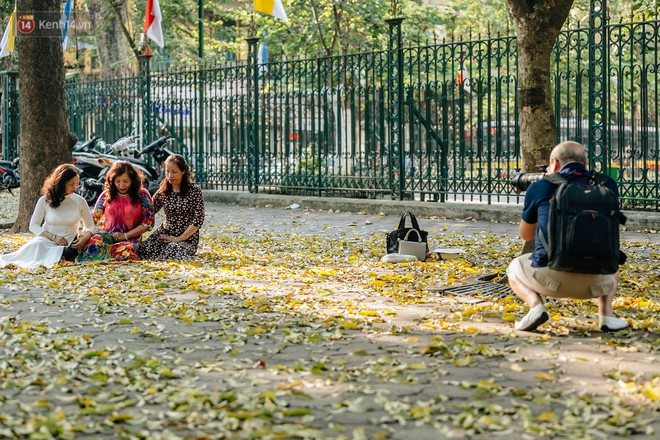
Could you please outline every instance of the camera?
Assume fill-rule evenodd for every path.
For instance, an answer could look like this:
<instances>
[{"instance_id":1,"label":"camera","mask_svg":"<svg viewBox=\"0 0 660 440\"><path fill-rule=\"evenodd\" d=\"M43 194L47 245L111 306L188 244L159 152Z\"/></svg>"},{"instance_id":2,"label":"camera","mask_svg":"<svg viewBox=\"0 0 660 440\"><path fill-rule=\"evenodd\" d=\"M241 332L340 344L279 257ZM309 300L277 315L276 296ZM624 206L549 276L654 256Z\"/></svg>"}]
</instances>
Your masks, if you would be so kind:
<instances>
[{"instance_id":1,"label":"camera","mask_svg":"<svg viewBox=\"0 0 660 440\"><path fill-rule=\"evenodd\" d=\"M524 192L533 183L540 180L544 177L545 173L541 172L536 173L520 173L513 176L510 180L511 185L519 192Z\"/></svg>"}]
</instances>

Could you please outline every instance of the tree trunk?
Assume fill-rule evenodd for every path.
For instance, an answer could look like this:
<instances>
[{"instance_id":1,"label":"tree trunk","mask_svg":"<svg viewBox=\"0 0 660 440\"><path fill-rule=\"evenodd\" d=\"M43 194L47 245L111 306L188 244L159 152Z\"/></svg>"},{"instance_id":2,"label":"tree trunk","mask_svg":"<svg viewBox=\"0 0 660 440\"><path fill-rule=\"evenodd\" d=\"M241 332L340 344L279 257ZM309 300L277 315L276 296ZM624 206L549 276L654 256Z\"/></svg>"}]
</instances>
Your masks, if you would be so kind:
<instances>
[{"instance_id":1,"label":"tree trunk","mask_svg":"<svg viewBox=\"0 0 660 440\"><path fill-rule=\"evenodd\" d=\"M95 30L95 36L101 67L102 79L110 79L122 76L128 76L133 74L133 68L136 64L131 52L126 42L126 38L122 26L122 18L117 15L119 9L114 7L108 0L86 0L90 14L90 19Z\"/></svg>"},{"instance_id":2,"label":"tree trunk","mask_svg":"<svg viewBox=\"0 0 660 440\"><path fill-rule=\"evenodd\" d=\"M38 37L36 35L17 38L19 76L20 110L20 124L19 145L21 186L18 217L11 232L24 232L28 230L30 218L45 179L54 168L63 163L71 162L71 153L75 138L69 131L64 83L65 76L61 41L60 37ZM46 11L59 12L61 2L57 0L18 0L18 11Z\"/></svg>"},{"instance_id":3,"label":"tree trunk","mask_svg":"<svg viewBox=\"0 0 660 440\"><path fill-rule=\"evenodd\" d=\"M520 138L524 172L538 172L539 168L548 164L550 153L556 142L556 130L553 106L553 97L550 87L550 60L553 46L573 4L573 0L508 0L508 4L515 21L518 51L518 94L520 126Z\"/></svg>"}]
</instances>

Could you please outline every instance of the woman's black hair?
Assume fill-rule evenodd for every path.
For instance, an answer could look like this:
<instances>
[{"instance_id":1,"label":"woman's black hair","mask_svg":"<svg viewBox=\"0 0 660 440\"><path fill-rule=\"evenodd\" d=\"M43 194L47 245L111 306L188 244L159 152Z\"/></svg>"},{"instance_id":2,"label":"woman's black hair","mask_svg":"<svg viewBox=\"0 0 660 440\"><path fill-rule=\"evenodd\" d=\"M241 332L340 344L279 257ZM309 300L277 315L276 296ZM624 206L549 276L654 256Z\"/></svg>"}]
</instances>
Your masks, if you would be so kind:
<instances>
[{"instance_id":1,"label":"woman's black hair","mask_svg":"<svg viewBox=\"0 0 660 440\"><path fill-rule=\"evenodd\" d=\"M185 197L193 184L193 176L190 167L184 158L184 157L178 154L171 154L162 165L165 169L168 163L174 163L183 173L180 190L180 195ZM167 195L171 194L173 190L172 186L165 177L161 182L159 187L159 191Z\"/></svg>"},{"instance_id":2,"label":"woman's black hair","mask_svg":"<svg viewBox=\"0 0 660 440\"><path fill-rule=\"evenodd\" d=\"M139 193L143 186L142 181L143 176L142 172L134 167L129 161L123 160L119 160L112 165L106 175L106 180L104 186L104 190L107 190L109 194L109 200L113 200L119 193L115 184L114 183L115 178L126 173L131 180L131 184L128 192L134 205L140 203L140 198Z\"/></svg>"},{"instance_id":3,"label":"woman's black hair","mask_svg":"<svg viewBox=\"0 0 660 440\"><path fill-rule=\"evenodd\" d=\"M46 201L54 208L58 208L66 196L66 185L70 180L79 175L78 169L73 164L62 164L55 168L46 179L42 188L41 193L46 197Z\"/></svg>"}]
</instances>

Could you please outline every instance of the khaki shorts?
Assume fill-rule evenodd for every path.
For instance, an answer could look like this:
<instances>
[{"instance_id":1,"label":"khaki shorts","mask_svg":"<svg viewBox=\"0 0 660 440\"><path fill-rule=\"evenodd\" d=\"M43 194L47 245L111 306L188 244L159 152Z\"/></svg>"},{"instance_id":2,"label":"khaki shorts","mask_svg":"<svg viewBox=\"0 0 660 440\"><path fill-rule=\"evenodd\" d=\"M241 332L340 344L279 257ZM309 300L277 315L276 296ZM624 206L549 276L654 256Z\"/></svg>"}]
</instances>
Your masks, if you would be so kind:
<instances>
[{"instance_id":1,"label":"khaki shorts","mask_svg":"<svg viewBox=\"0 0 660 440\"><path fill-rule=\"evenodd\" d=\"M617 274L601 275L572 273L553 270L547 267L532 267L531 254L525 254L518 257L511 262L507 270L507 274L518 279L524 284L541 295L559 298L587 299L606 295L613 291L617 283Z\"/></svg>"}]
</instances>

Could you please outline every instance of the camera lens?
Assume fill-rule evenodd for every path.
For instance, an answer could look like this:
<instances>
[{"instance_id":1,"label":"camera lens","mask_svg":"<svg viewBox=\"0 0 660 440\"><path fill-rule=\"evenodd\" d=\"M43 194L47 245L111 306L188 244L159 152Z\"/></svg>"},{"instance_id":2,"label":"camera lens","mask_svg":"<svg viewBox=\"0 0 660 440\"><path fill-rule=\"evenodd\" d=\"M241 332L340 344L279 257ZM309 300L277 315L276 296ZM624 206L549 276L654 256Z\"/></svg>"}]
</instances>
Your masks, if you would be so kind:
<instances>
[{"instance_id":1,"label":"camera lens","mask_svg":"<svg viewBox=\"0 0 660 440\"><path fill-rule=\"evenodd\" d=\"M512 177L510 183L517 191L522 192L526 191L529 186L533 183L543 178L545 173L520 173Z\"/></svg>"}]
</instances>

